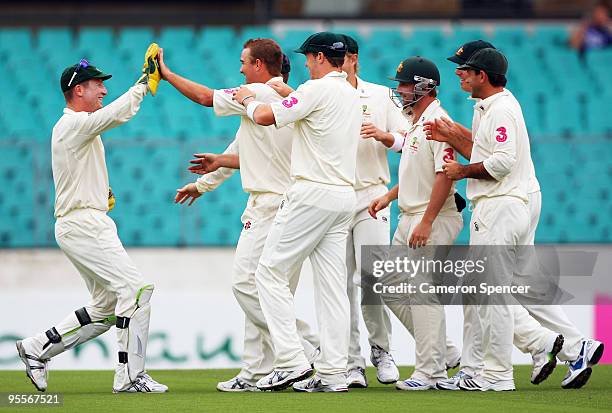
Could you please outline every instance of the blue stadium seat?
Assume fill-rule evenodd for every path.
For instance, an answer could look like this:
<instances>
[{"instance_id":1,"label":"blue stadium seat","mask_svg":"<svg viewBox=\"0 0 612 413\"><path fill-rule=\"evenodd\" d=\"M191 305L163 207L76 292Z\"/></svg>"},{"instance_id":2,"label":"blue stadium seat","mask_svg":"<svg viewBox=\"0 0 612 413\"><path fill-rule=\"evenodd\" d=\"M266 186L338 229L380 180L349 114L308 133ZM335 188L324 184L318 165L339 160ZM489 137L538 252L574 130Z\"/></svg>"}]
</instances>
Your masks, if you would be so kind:
<instances>
[{"instance_id":1,"label":"blue stadium seat","mask_svg":"<svg viewBox=\"0 0 612 413\"><path fill-rule=\"evenodd\" d=\"M160 47L164 48L164 53L166 50L170 51L175 49L193 51L196 39L194 29L191 27L169 27L161 30L159 38L159 43Z\"/></svg>"},{"instance_id":2,"label":"blue stadium seat","mask_svg":"<svg viewBox=\"0 0 612 413\"><path fill-rule=\"evenodd\" d=\"M151 28L125 28L120 30L118 36L118 43L117 45L119 50L126 52L125 56L131 56L133 55L138 57L137 61L140 61L150 43L155 42L158 40Z\"/></svg>"},{"instance_id":3,"label":"blue stadium seat","mask_svg":"<svg viewBox=\"0 0 612 413\"><path fill-rule=\"evenodd\" d=\"M269 26L246 26L239 31L237 36L238 40L241 45L245 42L250 39L263 38L269 38L276 39L277 36L275 35Z\"/></svg>"},{"instance_id":4,"label":"blue stadium seat","mask_svg":"<svg viewBox=\"0 0 612 413\"><path fill-rule=\"evenodd\" d=\"M85 27L80 29L76 46L78 50L90 54L95 54L95 51L102 50L111 52L115 47L115 40L113 30L111 27Z\"/></svg>"},{"instance_id":5,"label":"blue stadium seat","mask_svg":"<svg viewBox=\"0 0 612 413\"><path fill-rule=\"evenodd\" d=\"M37 42L37 47L40 53L48 56L54 53L58 50L73 50L75 46L75 42L74 40L75 36L72 30L68 28L43 28L38 31Z\"/></svg>"}]
</instances>

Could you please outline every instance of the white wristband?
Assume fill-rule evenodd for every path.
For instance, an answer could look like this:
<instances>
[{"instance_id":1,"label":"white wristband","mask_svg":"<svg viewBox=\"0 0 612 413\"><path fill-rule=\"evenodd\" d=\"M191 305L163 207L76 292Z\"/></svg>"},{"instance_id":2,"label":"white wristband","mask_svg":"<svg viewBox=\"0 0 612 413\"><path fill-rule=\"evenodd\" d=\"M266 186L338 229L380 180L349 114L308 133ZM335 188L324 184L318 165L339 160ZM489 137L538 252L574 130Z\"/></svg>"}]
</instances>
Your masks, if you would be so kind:
<instances>
[{"instance_id":1,"label":"white wristband","mask_svg":"<svg viewBox=\"0 0 612 413\"><path fill-rule=\"evenodd\" d=\"M404 134L398 133L391 133L394 137L394 143L389 149L395 152L400 152L402 149L404 144L405 138Z\"/></svg>"},{"instance_id":2,"label":"white wristband","mask_svg":"<svg viewBox=\"0 0 612 413\"><path fill-rule=\"evenodd\" d=\"M264 104L261 102L257 101L253 101L249 103L246 110L248 118L249 117L255 123L254 114L255 111L259 105Z\"/></svg>"}]
</instances>

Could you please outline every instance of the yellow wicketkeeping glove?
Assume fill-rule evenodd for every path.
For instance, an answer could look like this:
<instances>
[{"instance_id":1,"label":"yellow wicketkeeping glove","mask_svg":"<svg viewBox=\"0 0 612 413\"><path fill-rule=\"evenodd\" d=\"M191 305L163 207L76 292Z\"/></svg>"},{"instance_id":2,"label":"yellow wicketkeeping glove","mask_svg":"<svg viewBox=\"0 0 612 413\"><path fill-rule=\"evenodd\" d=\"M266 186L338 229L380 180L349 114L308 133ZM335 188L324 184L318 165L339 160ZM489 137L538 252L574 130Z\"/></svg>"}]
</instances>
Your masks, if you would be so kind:
<instances>
[{"instance_id":1,"label":"yellow wicketkeeping glove","mask_svg":"<svg viewBox=\"0 0 612 413\"><path fill-rule=\"evenodd\" d=\"M156 43L151 43L145 54L142 72L142 76L138 79L137 83L146 84L148 87L152 95L156 95L157 88L161 79L161 75L157 59L159 47Z\"/></svg>"},{"instance_id":2,"label":"yellow wicketkeeping glove","mask_svg":"<svg viewBox=\"0 0 612 413\"><path fill-rule=\"evenodd\" d=\"M116 202L114 194L112 191L112 188L109 187L108 200L108 211L111 211L115 206L115 202Z\"/></svg>"}]
</instances>

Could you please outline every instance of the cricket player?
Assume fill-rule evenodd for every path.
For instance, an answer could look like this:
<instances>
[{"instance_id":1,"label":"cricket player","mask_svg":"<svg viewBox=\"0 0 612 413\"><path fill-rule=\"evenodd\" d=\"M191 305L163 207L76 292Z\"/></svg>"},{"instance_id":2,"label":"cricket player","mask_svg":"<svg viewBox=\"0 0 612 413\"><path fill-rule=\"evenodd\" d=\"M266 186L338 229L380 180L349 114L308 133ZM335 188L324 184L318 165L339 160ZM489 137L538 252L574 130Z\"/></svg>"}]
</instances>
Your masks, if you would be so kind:
<instances>
[{"instance_id":1,"label":"cricket player","mask_svg":"<svg viewBox=\"0 0 612 413\"><path fill-rule=\"evenodd\" d=\"M349 306L346 290L346 241L355 206L355 165L357 154L357 139L361 125L361 111L358 92L346 81L346 75L342 70L346 49L343 37L329 32L322 32L310 36L296 52L306 54L306 64L312 78L280 102L269 104L259 101L255 92L244 86L236 93L235 99L246 107L248 116L260 125L274 125L278 128L294 123L295 130L291 158L291 176L294 182L286 192L269 234L255 275L261 303L271 334L276 356L274 372L258 381L257 386L263 390L283 389L293 384L294 390L308 392L345 392L349 331ZM315 365L317 373L311 380L304 380L313 373L297 334L293 296L290 291L288 277L309 256L312 265L315 293L315 307L320 334L321 354Z\"/></svg>"},{"instance_id":2,"label":"cricket player","mask_svg":"<svg viewBox=\"0 0 612 413\"><path fill-rule=\"evenodd\" d=\"M466 80L472 86L472 97L481 99L475 106L475 110L483 111L481 121L475 130L469 165L463 165L455 161L449 161L442 167L449 178L456 180L468 178L467 195L474 207L470 227L470 245L480 250L480 246L497 245L501 247L488 257L488 265L504 285L510 284L517 266L517 247L528 243L529 217L527 206L527 184L529 177L529 164L530 150L527 132L522 114L504 89L508 64L504 55L492 48L485 48L473 54L467 62L458 68L469 71ZM476 306L482 327L482 347L484 354L484 366L482 376L461 379L459 385L462 390L500 391L515 390L511 357L514 323L512 306L499 297L489 296L489 303Z\"/></svg>"},{"instance_id":3,"label":"cricket player","mask_svg":"<svg viewBox=\"0 0 612 413\"><path fill-rule=\"evenodd\" d=\"M463 226L463 220L455 202L454 182L443 173L442 167L445 162L456 159L456 154L450 144L426 140L423 128L424 122L448 115L436 97L441 78L438 69L432 61L415 55L401 62L393 79L399 82L396 92L401 98L404 114L411 119L411 125L401 147L402 154L398 173L399 183L386 194L372 201L369 210L370 214L375 217L377 213L399 197L400 219L393 240L393 245L401 245L411 248L417 248L427 245L452 245ZM412 391L435 389L437 381L446 379L446 329L444 307L436 302L413 302L398 304L398 300L384 300L415 338L415 370L410 378L396 383L396 389ZM432 282L431 274L422 274L423 281Z\"/></svg>"},{"instance_id":4,"label":"cricket player","mask_svg":"<svg viewBox=\"0 0 612 413\"><path fill-rule=\"evenodd\" d=\"M357 76L359 47L357 42L351 36L343 35L347 46L347 52L342 69L347 75L347 80L359 93L362 117L361 137L357 137L358 143L355 184L357 204L349 231L347 242L347 290L350 306L350 327L349 356L347 370L347 387L367 387L368 383L365 373L365 359L361 356L359 324L359 313L363 314L363 319L369 334L368 338L371 348L370 360L376 368L378 381L384 384L395 383L399 378L399 372L390 353L391 337L391 323L387 309L382 302L378 305L360 305L361 295L359 291L361 272L361 246L366 245L388 245L390 230L390 208L385 208L379 212L381 219L374 219L368 213L368 206L372 200L386 193L390 177L386 150L398 142L402 143L409 124L398 107L389 99L390 91L387 87L367 82Z\"/></svg>"},{"instance_id":5,"label":"cricket player","mask_svg":"<svg viewBox=\"0 0 612 413\"><path fill-rule=\"evenodd\" d=\"M150 300L154 286L146 282L125 251L118 237L115 223L107 214L109 207L109 183L101 134L130 120L138 111L146 92L155 93L161 76L155 60L159 48L153 43L146 52L143 74L134 86L112 103L103 108L103 98L108 93L103 81L112 78L84 60L66 68L61 75L60 85L67 104L63 115L53 128L51 147L52 151L52 167L55 186L55 236L59 246L77 269L84 280L91 295L91 300L87 305L75 311L46 331L16 343L19 355L25 365L27 374L39 392L47 389L47 361L66 350L92 339L107 331L113 325L117 326L118 362L114 377L113 392L133 392L156 393L166 392L168 387L153 380L144 370L150 318Z\"/></svg>"},{"instance_id":6,"label":"cricket player","mask_svg":"<svg viewBox=\"0 0 612 413\"><path fill-rule=\"evenodd\" d=\"M243 355L244 366L236 376L217 385L218 391L231 392L259 391L255 383L273 370L274 353L266 321L260 305L255 278L255 272L267 237L284 193L290 185L290 156L294 129L290 126L279 129L256 125L246 114L245 107L232 98L237 88L214 90L191 81L171 71L164 61L162 48L159 61L162 77L187 97L205 106L213 106L216 116L241 116L241 123L235 139L222 155L202 154L191 169L198 173L211 172L177 190L176 202L191 204L204 193L214 190L238 168L241 170L241 180L244 191L250 194L242 219L243 227L236 250L232 275L232 289L235 297L245 314L245 331ZM271 39L249 39L244 45L241 54L241 71L247 83L258 95L263 102L281 102L282 98L268 84L282 81L281 72L282 53L278 44ZM301 343L311 363L318 353L318 339L310 332L307 323L297 320L298 328L301 334ZM301 266L288 276L292 293L296 290Z\"/></svg>"},{"instance_id":7,"label":"cricket player","mask_svg":"<svg viewBox=\"0 0 612 413\"><path fill-rule=\"evenodd\" d=\"M531 352L533 360L532 383L538 384L547 378L555 368L557 358L568 363L570 369L562 382L562 388L580 388L587 382L591 374L591 367L599 361L603 352L603 343L592 339L587 339L568 318L563 309L557 305L538 305L527 304L523 306L514 306L515 325L514 330L514 343L522 352ZM440 119L426 127L427 133L435 139L446 141L466 155L464 141L472 141L472 131L457 123L444 119ZM527 191L530 220L528 239L529 245L533 245L541 210L541 191L531 156L529 160L530 177ZM465 63L477 50L494 46L479 39L462 45L448 60L460 65ZM462 89L468 93L472 91L465 81L466 71L456 70ZM473 128L477 128L481 117L481 112L474 110ZM512 99L519 105L511 92L505 89ZM537 342L546 344L538 349ZM538 257L532 257L524 262L529 262ZM464 372L460 371L457 375L461 376ZM524 251L529 254L530 249ZM524 268L518 272L525 272ZM553 340L554 334L558 337ZM553 333L551 330L561 333Z\"/></svg>"}]
</instances>

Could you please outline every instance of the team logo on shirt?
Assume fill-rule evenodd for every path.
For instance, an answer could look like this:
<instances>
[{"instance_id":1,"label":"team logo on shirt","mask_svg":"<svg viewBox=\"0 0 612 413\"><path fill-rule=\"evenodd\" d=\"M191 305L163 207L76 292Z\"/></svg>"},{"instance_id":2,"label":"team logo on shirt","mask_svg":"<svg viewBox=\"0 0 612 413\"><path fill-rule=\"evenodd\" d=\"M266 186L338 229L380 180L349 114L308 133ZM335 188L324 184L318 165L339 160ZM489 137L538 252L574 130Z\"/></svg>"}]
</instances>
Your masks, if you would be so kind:
<instances>
[{"instance_id":1,"label":"team logo on shirt","mask_svg":"<svg viewBox=\"0 0 612 413\"><path fill-rule=\"evenodd\" d=\"M223 92L227 94L233 95L238 89L236 88L231 88L229 89L224 89Z\"/></svg>"},{"instance_id":2,"label":"team logo on shirt","mask_svg":"<svg viewBox=\"0 0 612 413\"><path fill-rule=\"evenodd\" d=\"M251 221L247 221L244 225L244 230L246 230L250 229L252 224L251 225Z\"/></svg>"},{"instance_id":3,"label":"team logo on shirt","mask_svg":"<svg viewBox=\"0 0 612 413\"><path fill-rule=\"evenodd\" d=\"M474 222L474 227L476 232L480 231L479 230L479 227L477 222Z\"/></svg>"},{"instance_id":4,"label":"team logo on shirt","mask_svg":"<svg viewBox=\"0 0 612 413\"><path fill-rule=\"evenodd\" d=\"M508 137L506 133L507 132L505 127L500 127L495 130L500 134L496 135L496 140L501 143L502 143L506 141Z\"/></svg>"},{"instance_id":5,"label":"team logo on shirt","mask_svg":"<svg viewBox=\"0 0 612 413\"><path fill-rule=\"evenodd\" d=\"M411 137L409 143L409 148L411 152L411 153L415 154L418 150L419 149L418 142L418 138L415 136Z\"/></svg>"},{"instance_id":6,"label":"team logo on shirt","mask_svg":"<svg viewBox=\"0 0 612 413\"><path fill-rule=\"evenodd\" d=\"M287 107L285 108L290 108L293 106L298 103L298 99L294 97L291 97L291 99L285 99L281 102L283 106Z\"/></svg>"}]
</instances>

